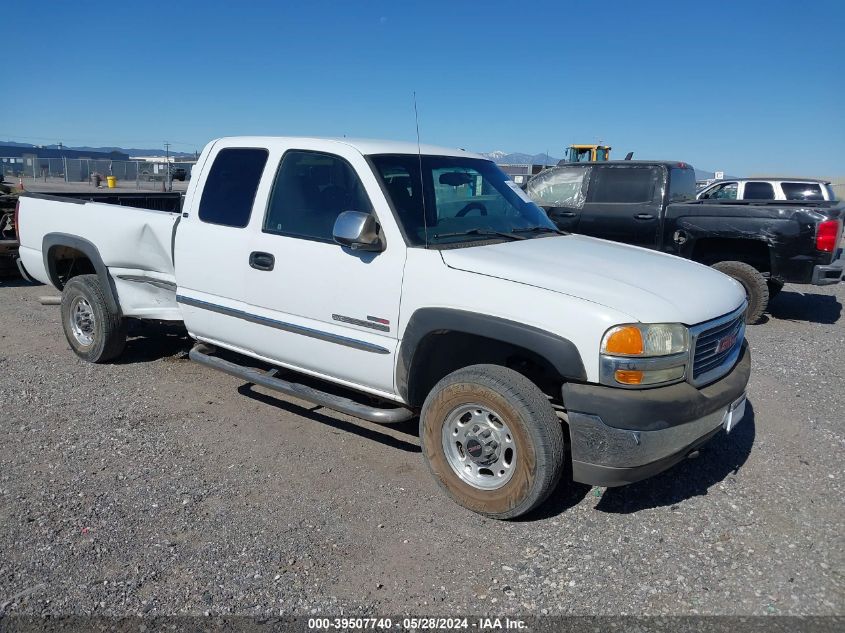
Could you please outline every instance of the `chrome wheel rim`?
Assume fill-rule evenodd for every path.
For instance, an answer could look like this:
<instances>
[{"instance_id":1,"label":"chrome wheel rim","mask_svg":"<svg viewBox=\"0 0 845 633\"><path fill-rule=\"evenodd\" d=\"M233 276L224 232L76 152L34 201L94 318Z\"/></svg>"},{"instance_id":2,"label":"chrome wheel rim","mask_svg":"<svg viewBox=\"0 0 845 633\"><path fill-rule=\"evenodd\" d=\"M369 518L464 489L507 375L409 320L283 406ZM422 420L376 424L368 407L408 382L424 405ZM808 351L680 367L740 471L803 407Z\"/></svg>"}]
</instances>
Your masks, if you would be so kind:
<instances>
[{"instance_id":1,"label":"chrome wheel rim","mask_svg":"<svg viewBox=\"0 0 845 633\"><path fill-rule=\"evenodd\" d=\"M69 323L70 329L76 341L82 346L86 347L92 345L94 341L96 322L94 312L89 302L84 297L76 297L72 300L69 312Z\"/></svg>"},{"instance_id":2,"label":"chrome wheel rim","mask_svg":"<svg viewBox=\"0 0 845 633\"><path fill-rule=\"evenodd\" d=\"M447 417L442 429L442 447L448 464L459 478L473 487L484 490L495 490L505 485L512 477L516 466L517 450L515 439L504 418L495 411L483 405L472 403L455 408Z\"/></svg>"}]
</instances>

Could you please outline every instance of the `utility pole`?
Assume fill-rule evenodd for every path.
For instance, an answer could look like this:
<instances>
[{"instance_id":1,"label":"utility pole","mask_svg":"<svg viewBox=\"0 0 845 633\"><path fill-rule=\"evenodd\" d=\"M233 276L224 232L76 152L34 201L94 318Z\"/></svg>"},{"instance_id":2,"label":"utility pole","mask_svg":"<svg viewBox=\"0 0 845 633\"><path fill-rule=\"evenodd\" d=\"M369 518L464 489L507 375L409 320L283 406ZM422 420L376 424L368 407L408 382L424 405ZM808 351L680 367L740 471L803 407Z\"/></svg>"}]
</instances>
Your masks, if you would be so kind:
<instances>
[{"instance_id":1,"label":"utility pole","mask_svg":"<svg viewBox=\"0 0 845 633\"><path fill-rule=\"evenodd\" d=\"M166 184L165 191L172 191L172 186L170 165L169 156L169 151L170 143L165 141L164 144L166 152L166 171L165 182Z\"/></svg>"}]
</instances>

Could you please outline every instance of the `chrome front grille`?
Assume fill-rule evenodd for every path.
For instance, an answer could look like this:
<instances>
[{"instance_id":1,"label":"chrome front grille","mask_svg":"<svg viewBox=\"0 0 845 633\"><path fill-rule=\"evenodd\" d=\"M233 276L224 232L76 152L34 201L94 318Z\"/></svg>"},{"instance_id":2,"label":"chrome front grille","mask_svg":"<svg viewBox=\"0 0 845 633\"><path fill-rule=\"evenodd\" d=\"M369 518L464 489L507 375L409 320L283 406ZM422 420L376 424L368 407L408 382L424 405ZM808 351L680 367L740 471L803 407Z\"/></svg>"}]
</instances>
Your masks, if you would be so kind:
<instances>
[{"instance_id":1,"label":"chrome front grille","mask_svg":"<svg viewBox=\"0 0 845 633\"><path fill-rule=\"evenodd\" d=\"M714 381L726 374L733 367L739 356L744 339L745 323L745 304L741 309L713 321L690 328L694 343L693 351L691 382L697 386L703 385Z\"/></svg>"}]
</instances>

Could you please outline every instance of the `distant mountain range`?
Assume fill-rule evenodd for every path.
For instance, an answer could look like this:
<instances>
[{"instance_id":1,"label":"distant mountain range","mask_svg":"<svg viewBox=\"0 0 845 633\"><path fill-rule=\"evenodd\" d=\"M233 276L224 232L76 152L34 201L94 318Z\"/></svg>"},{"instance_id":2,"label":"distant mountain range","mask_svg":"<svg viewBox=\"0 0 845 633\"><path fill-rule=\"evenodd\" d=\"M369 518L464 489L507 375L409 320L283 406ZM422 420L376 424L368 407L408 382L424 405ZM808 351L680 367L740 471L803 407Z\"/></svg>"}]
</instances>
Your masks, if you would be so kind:
<instances>
[{"instance_id":1,"label":"distant mountain range","mask_svg":"<svg viewBox=\"0 0 845 633\"><path fill-rule=\"evenodd\" d=\"M528 154L516 152L510 153L502 151L495 151L480 154L499 164L537 164L554 165L558 163L560 159L543 153L539 154Z\"/></svg>"},{"instance_id":2,"label":"distant mountain range","mask_svg":"<svg viewBox=\"0 0 845 633\"><path fill-rule=\"evenodd\" d=\"M480 154L499 164L508 164L555 165L561 160L544 153L538 154L529 154L517 152L507 152L499 150ZM696 180L708 180L716 178L714 172L695 168L695 172ZM733 176L726 176L726 178L736 178Z\"/></svg>"},{"instance_id":3,"label":"distant mountain range","mask_svg":"<svg viewBox=\"0 0 845 633\"><path fill-rule=\"evenodd\" d=\"M38 145L9 141L0 141L0 145L10 146L12 147L58 149L61 147L70 150L111 153L109 152L119 152L127 154L130 156L163 156L165 152L164 148L154 149L125 148L113 146L103 147L75 146L52 144ZM195 153L178 152L170 150L170 155L175 157L188 158L195 158Z\"/></svg>"}]
</instances>

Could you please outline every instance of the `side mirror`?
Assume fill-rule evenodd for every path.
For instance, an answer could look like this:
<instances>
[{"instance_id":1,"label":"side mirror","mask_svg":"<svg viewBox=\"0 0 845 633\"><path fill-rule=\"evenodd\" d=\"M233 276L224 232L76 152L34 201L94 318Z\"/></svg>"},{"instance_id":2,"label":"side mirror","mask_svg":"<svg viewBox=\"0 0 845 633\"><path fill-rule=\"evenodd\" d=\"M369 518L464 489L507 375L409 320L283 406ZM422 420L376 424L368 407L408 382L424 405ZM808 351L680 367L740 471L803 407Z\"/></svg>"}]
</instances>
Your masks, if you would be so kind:
<instances>
[{"instance_id":1,"label":"side mirror","mask_svg":"<svg viewBox=\"0 0 845 633\"><path fill-rule=\"evenodd\" d=\"M336 219L333 230L334 241L342 246L361 251L383 251L383 244L379 235L379 226L373 214L359 211L343 211Z\"/></svg>"}]
</instances>

